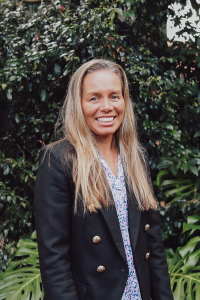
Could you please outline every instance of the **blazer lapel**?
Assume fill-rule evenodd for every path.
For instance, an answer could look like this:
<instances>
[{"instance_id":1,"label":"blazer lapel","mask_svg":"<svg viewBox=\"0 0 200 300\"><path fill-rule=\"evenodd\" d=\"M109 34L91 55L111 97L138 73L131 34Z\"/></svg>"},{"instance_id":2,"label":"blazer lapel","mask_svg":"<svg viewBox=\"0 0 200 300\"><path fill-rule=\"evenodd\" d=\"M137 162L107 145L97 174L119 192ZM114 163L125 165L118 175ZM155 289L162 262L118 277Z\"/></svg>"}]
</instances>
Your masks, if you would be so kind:
<instances>
[{"instance_id":1,"label":"blazer lapel","mask_svg":"<svg viewBox=\"0 0 200 300\"><path fill-rule=\"evenodd\" d=\"M108 209L104 208L103 207L100 211L104 218L105 222L106 222L112 236L113 240L115 243L121 255L125 261L127 261L126 258L122 236L121 232L118 218L116 210L115 205L110 205Z\"/></svg>"},{"instance_id":2,"label":"blazer lapel","mask_svg":"<svg viewBox=\"0 0 200 300\"><path fill-rule=\"evenodd\" d=\"M115 205L111 205L108 209L104 208L103 207L100 211L109 229L113 239L121 255L124 259L126 261L127 261L125 252L124 247L121 231ZM129 232L132 249L133 253L134 252L138 236L139 228L140 224L141 212L138 208L137 202L133 193L130 192L128 188L127 181L126 182L127 199L128 207L128 212ZM112 195L111 193L111 197L113 198Z\"/></svg>"},{"instance_id":3,"label":"blazer lapel","mask_svg":"<svg viewBox=\"0 0 200 300\"><path fill-rule=\"evenodd\" d=\"M133 193L130 192L128 188L127 181L126 182L127 199L128 207L128 214L129 228L129 232L132 249L133 253L134 252L138 236L139 229L140 225L141 212L138 208L138 205L135 197Z\"/></svg>"}]
</instances>

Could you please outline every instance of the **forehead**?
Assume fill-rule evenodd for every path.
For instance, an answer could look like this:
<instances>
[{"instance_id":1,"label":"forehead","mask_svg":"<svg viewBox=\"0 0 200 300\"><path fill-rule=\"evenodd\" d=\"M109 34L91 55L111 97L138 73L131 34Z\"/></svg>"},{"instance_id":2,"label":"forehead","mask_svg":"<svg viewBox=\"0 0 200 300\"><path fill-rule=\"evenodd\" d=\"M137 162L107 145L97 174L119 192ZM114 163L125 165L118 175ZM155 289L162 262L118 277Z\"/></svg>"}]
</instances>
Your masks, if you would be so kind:
<instances>
[{"instance_id":1,"label":"forehead","mask_svg":"<svg viewBox=\"0 0 200 300\"><path fill-rule=\"evenodd\" d=\"M89 94L87 93L106 91L122 91L121 82L118 75L115 73L108 70L97 70L99 71L95 71L86 75L83 80L83 92Z\"/></svg>"}]
</instances>

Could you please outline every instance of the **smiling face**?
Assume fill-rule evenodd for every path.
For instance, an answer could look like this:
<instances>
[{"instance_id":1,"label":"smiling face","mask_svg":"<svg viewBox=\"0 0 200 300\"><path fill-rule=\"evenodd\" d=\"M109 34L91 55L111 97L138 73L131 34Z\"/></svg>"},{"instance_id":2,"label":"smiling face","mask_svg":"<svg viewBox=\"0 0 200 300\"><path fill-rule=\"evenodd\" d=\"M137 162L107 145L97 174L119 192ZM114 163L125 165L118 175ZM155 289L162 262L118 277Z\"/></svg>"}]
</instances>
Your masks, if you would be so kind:
<instances>
[{"instance_id":1,"label":"smiling face","mask_svg":"<svg viewBox=\"0 0 200 300\"><path fill-rule=\"evenodd\" d=\"M83 82L83 86L81 102L82 108L87 124L94 133L95 135L99 136L106 137L110 136L112 138L114 133L120 126L122 122L124 114L125 104L122 93L122 88L120 80L117 74L108 70L100 70L88 74L84 77Z\"/></svg>"}]
</instances>

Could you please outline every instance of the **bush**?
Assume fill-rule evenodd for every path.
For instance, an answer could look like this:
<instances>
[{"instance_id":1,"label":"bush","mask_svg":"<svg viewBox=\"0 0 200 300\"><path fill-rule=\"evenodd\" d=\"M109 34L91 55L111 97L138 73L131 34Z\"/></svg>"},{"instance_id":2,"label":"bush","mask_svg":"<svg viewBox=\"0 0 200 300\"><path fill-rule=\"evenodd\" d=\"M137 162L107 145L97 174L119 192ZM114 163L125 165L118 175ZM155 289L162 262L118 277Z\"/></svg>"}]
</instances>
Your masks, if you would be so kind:
<instances>
[{"instance_id":1,"label":"bush","mask_svg":"<svg viewBox=\"0 0 200 300\"><path fill-rule=\"evenodd\" d=\"M11 235L13 239L18 239L19 235L27 234L29 231L33 231L34 221L34 188L36 175L36 171L38 167L38 161L35 165L29 161L27 161L22 157L15 160L11 158L7 158L1 153L0 162L0 166L2 171L1 175L5 177L5 182L0 182L1 188L0 192L1 206L1 222L0 226L1 232L4 232L4 235L7 236Z\"/></svg>"},{"instance_id":2,"label":"bush","mask_svg":"<svg viewBox=\"0 0 200 300\"><path fill-rule=\"evenodd\" d=\"M160 206L158 208L160 213L161 225L162 234L164 247L171 248L175 251L179 247L183 246L187 240L187 234L181 234L183 230L183 223L187 221L188 217L195 215L200 215L200 198L194 200L188 201L183 198L179 198L172 203L165 205L164 207Z\"/></svg>"},{"instance_id":3,"label":"bush","mask_svg":"<svg viewBox=\"0 0 200 300\"><path fill-rule=\"evenodd\" d=\"M52 141L55 122L66 91L67 85L73 73L81 64L94 57L104 57L115 61L121 65L126 71L129 81L138 121L138 129L141 142L146 145L149 153L152 178L155 180L160 170L164 169L168 170L168 179L176 179L180 172L183 180L185 175L195 185L197 197L200 188L198 178L200 155L199 147L200 125L197 121L200 113L199 66L197 55L199 51L198 47L200 40L196 38L195 42L174 44L168 48L166 36L160 30L165 26L167 17L170 12L167 8L171 1L160 1L152 6L150 2L124 0L112 2L108 0L104 1L83 1L77 6L76 2L62 1L43 2L38 8L37 12L30 12L25 4L20 2L1 4L0 17L0 46L2 55L0 62L0 110L8 114L10 127L7 133L1 136L2 155L0 160L1 166L1 193L0 204L2 208L0 215L0 226L3 233L7 232L7 241L18 240L19 236L34 229L33 195L34 183L37 167L37 156L42 143L47 144ZM157 185L155 191L159 201L168 201L162 186ZM186 63L190 66L195 66L194 77L189 70L182 75L182 69ZM125 21L118 19L123 9Z\"/></svg>"}]
</instances>

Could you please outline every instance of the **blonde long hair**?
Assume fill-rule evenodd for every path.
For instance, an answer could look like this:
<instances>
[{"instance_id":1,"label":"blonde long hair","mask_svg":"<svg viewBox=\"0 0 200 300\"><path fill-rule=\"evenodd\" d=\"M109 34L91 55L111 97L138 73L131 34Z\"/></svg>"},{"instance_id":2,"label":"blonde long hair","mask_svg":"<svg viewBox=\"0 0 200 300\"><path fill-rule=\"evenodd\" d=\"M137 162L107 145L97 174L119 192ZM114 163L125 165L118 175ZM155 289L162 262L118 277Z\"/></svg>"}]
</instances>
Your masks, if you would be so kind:
<instances>
[{"instance_id":1,"label":"blonde long hair","mask_svg":"<svg viewBox=\"0 0 200 300\"><path fill-rule=\"evenodd\" d=\"M149 178L147 164L145 157L145 151L138 141L137 135L135 118L132 104L129 95L129 90L127 78L125 73L121 66L111 61L103 59L94 59L81 65L71 78L68 89L67 94L59 119L62 118L63 122L63 128L64 138L68 140L76 149L76 153L73 157L73 179L75 183L75 196L74 211L76 212L80 198L85 211L95 212L103 206L108 207L112 202L110 194L110 189L97 154L97 144L93 133L87 124L82 110L81 103L82 86L83 78L88 74L100 70L108 70L117 74L121 82L123 95L125 103L125 110L123 120L119 128L115 134L115 143L119 151L123 167L124 174L127 181L128 188L135 196L140 210L147 210L150 208L157 209L157 204L154 198L152 186Z\"/></svg>"}]
</instances>

